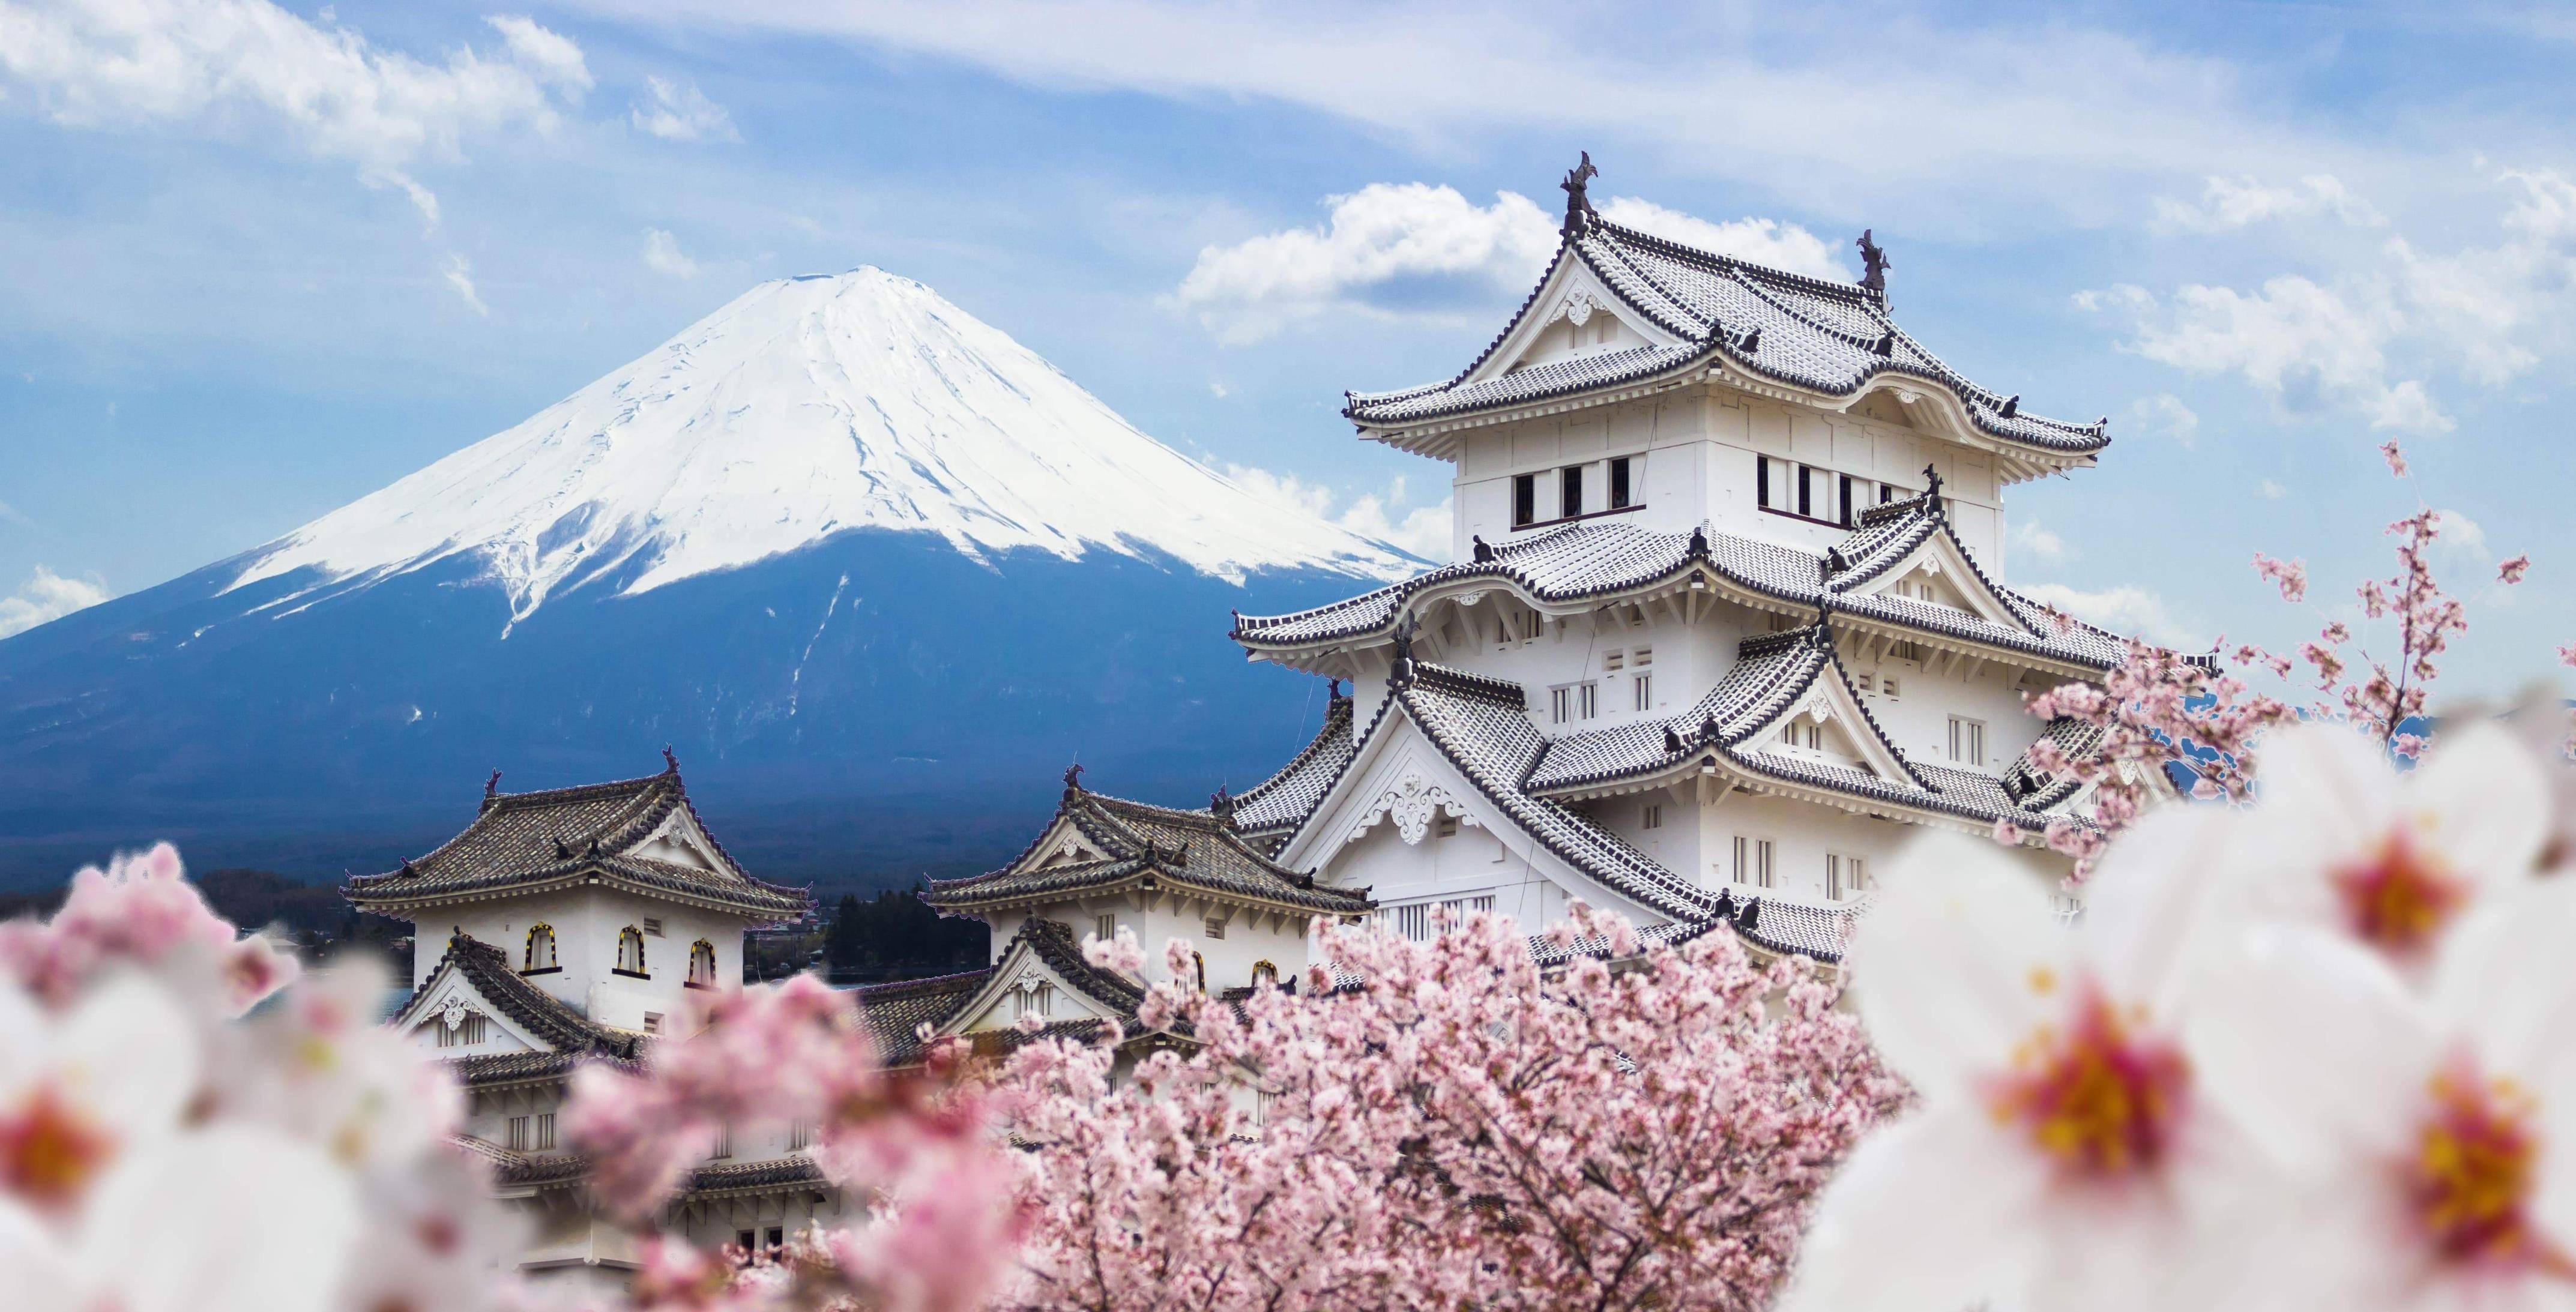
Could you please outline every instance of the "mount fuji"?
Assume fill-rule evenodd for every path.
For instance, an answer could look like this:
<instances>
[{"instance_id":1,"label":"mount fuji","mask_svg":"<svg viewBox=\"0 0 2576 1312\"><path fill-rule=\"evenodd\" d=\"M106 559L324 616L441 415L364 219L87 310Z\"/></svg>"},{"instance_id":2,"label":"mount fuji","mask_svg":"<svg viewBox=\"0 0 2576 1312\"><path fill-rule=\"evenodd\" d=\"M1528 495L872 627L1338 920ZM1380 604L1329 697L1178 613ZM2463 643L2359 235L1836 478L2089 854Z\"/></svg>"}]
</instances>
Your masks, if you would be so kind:
<instances>
[{"instance_id":1,"label":"mount fuji","mask_svg":"<svg viewBox=\"0 0 2576 1312\"><path fill-rule=\"evenodd\" d=\"M1325 601L1422 567L1401 551L1253 493L1142 433L1033 352L914 281L869 268L762 283L649 353L529 418L251 551L0 642L0 878L55 877L111 848L175 836L198 864L234 860L313 874L385 866L466 819L490 768L516 789L646 773L674 746L700 802L745 858L783 877L899 877L1008 855L1065 763L1081 758L1105 785L1179 800L1258 777L1292 752L1324 706L1319 690L1246 662L1224 637L1228 609L1277 612Z\"/></svg>"}]
</instances>

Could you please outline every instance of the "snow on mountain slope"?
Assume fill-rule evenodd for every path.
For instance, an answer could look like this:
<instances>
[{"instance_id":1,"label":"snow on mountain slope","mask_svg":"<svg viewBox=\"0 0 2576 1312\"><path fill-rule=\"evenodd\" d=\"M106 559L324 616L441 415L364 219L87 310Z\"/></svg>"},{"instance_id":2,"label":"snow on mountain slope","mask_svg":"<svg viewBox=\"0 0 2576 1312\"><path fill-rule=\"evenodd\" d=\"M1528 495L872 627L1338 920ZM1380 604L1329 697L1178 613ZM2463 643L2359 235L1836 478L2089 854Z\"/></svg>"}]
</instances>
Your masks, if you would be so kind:
<instances>
[{"instance_id":1,"label":"snow on mountain slope","mask_svg":"<svg viewBox=\"0 0 2576 1312\"><path fill-rule=\"evenodd\" d=\"M514 624L555 595L610 576L629 594L786 553L848 529L877 528L937 534L968 556L1028 548L1075 560L1094 548L1135 556L1160 552L1202 573L1239 583L1252 570L1306 568L1374 578L1402 577L1419 566L1390 547L1269 501L1145 435L1032 351L911 280L868 266L847 273L764 282L654 350L528 419L308 524L253 555L230 589L312 566L321 580L269 606L288 611L333 585L397 575L464 554L508 591Z\"/></svg>"}]
</instances>

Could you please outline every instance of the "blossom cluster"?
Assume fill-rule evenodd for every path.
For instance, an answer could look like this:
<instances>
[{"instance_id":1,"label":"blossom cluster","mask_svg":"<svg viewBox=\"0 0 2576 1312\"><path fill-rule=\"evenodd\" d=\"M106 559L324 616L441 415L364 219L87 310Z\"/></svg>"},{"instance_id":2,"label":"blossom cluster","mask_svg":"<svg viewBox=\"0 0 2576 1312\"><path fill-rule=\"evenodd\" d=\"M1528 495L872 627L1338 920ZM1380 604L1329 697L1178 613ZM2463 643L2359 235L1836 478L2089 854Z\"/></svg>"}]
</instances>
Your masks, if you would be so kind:
<instances>
[{"instance_id":1,"label":"blossom cluster","mask_svg":"<svg viewBox=\"0 0 2576 1312\"><path fill-rule=\"evenodd\" d=\"M1795 958L1757 967L1735 936L1720 927L1678 946L1642 948L1623 922L1582 910L1539 945L1483 912L1445 921L1435 941L1412 943L1375 928L1328 928L1316 944L1330 958L1285 991L1265 984L1236 999L1213 999L1159 985L1140 1014L1150 1036L1089 1043L1033 1037L1010 1060L1002 1080L1019 1094L1011 1133L1029 1149L1023 1190L1033 1222L1009 1305L1036 1308L1767 1307L1788 1270L1810 1201L1855 1137L1902 1098L1813 964ZM1141 955L1126 936L1090 946L1100 964L1133 971Z\"/></svg>"},{"instance_id":2,"label":"blossom cluster","mask_svg":"<svg viewBox=\"0 0 2576 1312\"><path fill-rule=\"evenodd\" d=\"M48 921L24 919L0 925L0 1270L9 1274L8 1306L26 1312L264 1309L287 1312L500 1306L509 1296L490 1279L519 1238L445 1140L459 1113L455 1087L376 1020L387 985L380 971L354 965L303 978L293 957L262 937L240 937L185 880L177 853L165 845L76 875L62 910Z\"/></svg>"},{"instance_id":3,"label":"blossom cluster","mask_svg":"<svg viewBox=\"0 0 2576 1312\"><path fill-rule=\"evenodd\" d=\"M889 1071L856 1005L809 974L782 984L712 991L674 1026L679 1037L652 1047L639 1071L599 1062L576 1072L565 1129L591 1160L593 1199L613 1214L648 1221L723 1127L754 1134L797 1125L812 1133L812 1157L827 1179L861 1204L862 1222L843 1228L810 1227L777 1256L695 1248L669 1235L649 1240L630 1307L706 1312L861 1306L899 1312L959 1312L981 1306L1007 1265L1021 1229L1012 1165L994 1132L995 1094L966 1074L960 1044L934 1045L919 1067Z\"/></svg>"},{"instance_id":4,"label":"blossom cluster","mask_svg":"<svg viewBox=\"0 0 2576 1312\"><path fill-rule=\"evenodd\" d=\"M2498 724L2452 729L2412 772L2400 774L2383 737L2342 724L2285 729L2266 745L2261 798L2249 807L2166 807L2111 842L2089 886L2090 906L2073 931L2056 931L2027 874L1985 844L1926 838L1898 864L1849 947L1859 1010L1879 1051L1920 1096L1908 1114L1861 1146L1822 1202L1789 1306L1842 1311L1983 1306L2023 1309L2576 1307L2576 978L2562 956L2576 929L2576 884L2549 838L2563 771Z\"/></svg>"}]
</instances>

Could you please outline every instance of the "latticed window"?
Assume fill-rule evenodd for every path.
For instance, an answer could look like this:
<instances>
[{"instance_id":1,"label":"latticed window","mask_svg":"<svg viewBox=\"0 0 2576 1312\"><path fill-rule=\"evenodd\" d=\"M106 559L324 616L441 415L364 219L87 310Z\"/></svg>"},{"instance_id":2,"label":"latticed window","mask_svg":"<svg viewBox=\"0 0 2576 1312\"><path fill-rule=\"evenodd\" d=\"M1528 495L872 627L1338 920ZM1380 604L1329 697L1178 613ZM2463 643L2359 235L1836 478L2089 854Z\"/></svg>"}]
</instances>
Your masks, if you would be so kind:
<instances>
[{"instance_id":1,"label":"latticed window","mask_svg":"<svg viewBox=\"0 0 2576 1312\"><path fill-rule=\"evenodd\" d=\"M643 977L646 973L643 935L636 926L630 925L621 930L619 938L616 973Z\"/></svg>"},{"instance_id":2,"label":"latticed window","mask_svg":"<svg viewBox=\"0 0 2576 1312\"><path fill-rule=\"evenodd\" d=\"M686 986L697 988L713 988L716 982L717 966L714 946L709 940L699 939L691 946Z\"/></svg>"},{"instance_id":3,"label":"latticed window","mask_svg":"<svg viewBox=\"0 0 2576 1312\"><path fill-rule=\"evenodd\" d=\"M559 969L555 932L549 924L541 922L532 926L527 933L522 973L533 973Z\"/></svg>"}]
</instances>

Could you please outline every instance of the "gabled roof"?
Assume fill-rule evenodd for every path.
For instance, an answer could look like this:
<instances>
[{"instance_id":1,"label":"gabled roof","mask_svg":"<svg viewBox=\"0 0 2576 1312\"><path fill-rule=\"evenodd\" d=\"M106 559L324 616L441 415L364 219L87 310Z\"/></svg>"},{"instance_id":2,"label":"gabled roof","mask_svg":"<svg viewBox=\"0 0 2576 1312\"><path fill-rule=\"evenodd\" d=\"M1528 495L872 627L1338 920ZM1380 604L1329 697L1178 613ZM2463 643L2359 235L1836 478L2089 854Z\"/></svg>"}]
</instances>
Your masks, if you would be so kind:
<instances>
[{"instance_id":1,"label":"gabled roof","mask_svg":"<svg viewBox=\"0 0 2576 1312\"><path fill-rule=\"evenodd\" d=\"M973 1037L979 1052L1005 1051L1036 1037L1085 1037L1098 1033L1100 1016L1117 1025L1123 1035L1137 1031L1136 1013L1145 993L1141 983L1088 962L1072 929L1062 923L1033 915L1001 948L992 967L930 979L860 987L852 992L881 1047L882 1060L891 1067L919 1062L927 1045L921 1034L925 1025L934 1039L958 1033L957 1026L978 1011L976 1005L991 988L1016 976L1018 962L1034 959L1101 1015L1052 1023L1031 1036L1013 1028L977 1032Z\"/></svg>"},{"instance_id":2,"label":"gabled roof","mask_svg":"<svg viewBox=\"0 0 2576 1312\"><path fill-rule=\"evenodd\" d=\"M1323 724L1314 739L1273 776L1233 799L1232 818L1235 829L1251 842L1264 843L1265 851L1276 852L1269 842L1290 833L1306 819L1355 753L1357 742L1353 700L1334 683Z\"/></svg>"},{"instance_id":3,"label":"gabled roof","mask_svg":"<svg viewBox=\"0 0 2576 1312\"><path fill-rule=\"evenodd\" d=\"M1349 393L1344 414L1363 430L1394 430L1438 420L1686 375L1714 365L1826 399L1853 398L1885 375L1920 380L1956 396L1968 424L1982 434L2023 448L2063 456L2087 456L2107 446L2106 420L2080 426L2022 413L2017 400L1970 381L1914 341L1893 322L1883 294L1858 285L1786 273L1588 217L1570 223L1550 268L1504 329L1475 361L1445 382L1380 393ZM1622 303L1626 311L1680 344L1638 345L1497 374L1489 366L1526 323L1545 324L1568 308L1563 298L1544 295L1569 266L1579 267Z\"/></svg>"},{"instance_id":4,"label":"gabled roof","mask_svg":"<svg viewBox=\"0 0 2576 1312\"><path fill-rule=\"evenodd\" d=\"M987 968L925 979L861 986L850 991L875 1037L884 1063L893 1066L919 1061L925 1043L920 1036L922 1025L938 1031L982 988L994 969Z\"/></svg>"},{"instance_id":5,"label":"gabled roof","mask_svg":"<svg viewBox=\"0 0 2576 1312\"><path fill-rule=\"evenodd\" d=\"M510 965L506 950L459 933L450 938L442 957L390 1019L395 1028L407 1028L420 1018L416 1013L452 971L510 1020L553 1050L543 1054L515 1053L462 1059L485 1064L467 1069L497 1080L541 1075L532 1059L542 1057L576 1058L589 1055L630 1060L640 1056L642 1037L598 1024L574 1008L524 979Z\"/></svg>"},{"instance_id":6,"label":"gabled roof","mask_svg":"<svg viewBox=\"0 0 2576 1312\"><path fill-rule=\"evenodd\" d=\"M971 878L933 881L926 901L946 911L965 911L1146 887L1170 888L1248 905L1338 915L1362 914L1373 906L1364 892L1318 887L1311 877L1280 866L1214 814L1149 805L1101 795L1081 787L1072 770L1055 818L1028 849L1006 867ZM1064 860L1064 847L1052 838L1078 834L1083 857Z\"/></svg>"},{"instance_id":7,"label":"gabled roof","mask_svg":"<svg viewBox=\"0 0 2576 1312\"><path fill-rule=\"evenodd\" d=\"M1535 608L1568 614L1625 595L1655 595L1697 578L1711 578L1741 601L1765 603L1774 610L1832 608L1836 613L1932 638L1945 638L2035 658L2051 665L2103 672L2126 661L2127 639L2063 615L2005 587L1983 571L1956 536L1935 498L1917 497L1867 511L1843 541L1822 555L1714 532L1705 524L1687 533L1663 533L1620 522L1575 523L1483 549L1480 560L1451 564L1348 600L1277 617L1238 616L1231 637L1255 655L1338 645L1368 645L1391 638L1403 615L1439 598L1487 587L1505 588ZM2019 622L2008 626L1966 611L1900 596L1851 591L1883 576L1938 535L1972 573Z\"/></svg>"},{"instance_id":8,"label":"gabled roof","mask_svg":"<svg viewBox=\"0 0 2576 1312\"><path fill-rule=\"evenodd\" d=\"M809 893L757 880L739 866L707 830L688 798L675 759L662 773L646 777L538 792L502 794L489 784L476 818L466 829L429 853L387 873L353 878L343 891L355 906L392 915L445 901L590 883L614 884L637 892L722 908L759 921L794 918L810 908ZM704 857L705 866L644 854L675 814L685 819L689 850Z\"/></svg>"}]
</instances>

